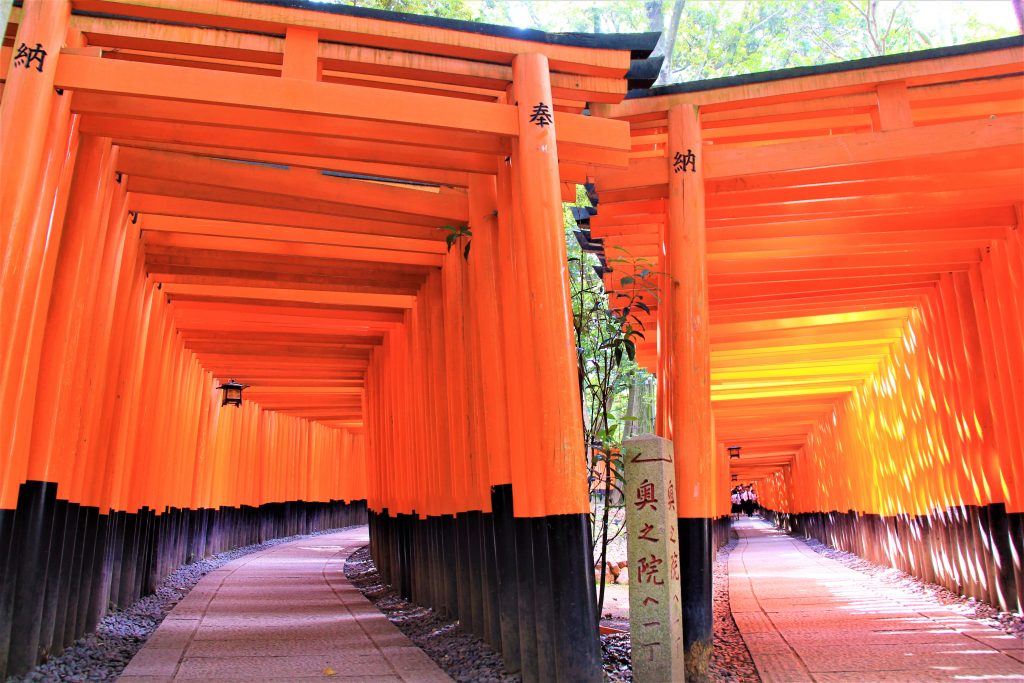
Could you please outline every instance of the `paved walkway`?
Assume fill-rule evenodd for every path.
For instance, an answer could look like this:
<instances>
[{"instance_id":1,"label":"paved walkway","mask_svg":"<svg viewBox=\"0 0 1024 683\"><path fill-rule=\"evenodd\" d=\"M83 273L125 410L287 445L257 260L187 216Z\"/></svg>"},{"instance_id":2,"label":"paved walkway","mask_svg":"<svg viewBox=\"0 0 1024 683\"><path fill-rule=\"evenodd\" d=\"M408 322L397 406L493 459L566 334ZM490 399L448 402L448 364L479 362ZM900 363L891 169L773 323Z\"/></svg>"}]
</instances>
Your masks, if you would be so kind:
<instances>
[{"instance_id":1,"label":"paved walkway","mask_svg":"<svg viewBox=\"0 0 1024 683\"><path fill-rule=\"evenodd\" d=\"M119 681L123 683L163 683L168 681L197 680L225 683L236 681L298 681L311 678L333 681L441 683L452 680L349 583L343 573L344 562L351 552L367 543L367 528L361 528L295 541L236 559L204 577L167 617L128 666Z\"/></svg>"},{"instance_id":2,"label":"paved walkway","mask_svg":"<svg viewBox=\"0 0 1024 683\"><path fill-rule=\"evenodd\" d=\"M944 608L938 602L883 583L818 554L804 544L777 531L762 520L742 520L735 525L741 541L729 558L731 609L764 683L815 681L848 681L862 683L893 681L1024 681L1024 642Z\"/></svg>"}]
</instances>

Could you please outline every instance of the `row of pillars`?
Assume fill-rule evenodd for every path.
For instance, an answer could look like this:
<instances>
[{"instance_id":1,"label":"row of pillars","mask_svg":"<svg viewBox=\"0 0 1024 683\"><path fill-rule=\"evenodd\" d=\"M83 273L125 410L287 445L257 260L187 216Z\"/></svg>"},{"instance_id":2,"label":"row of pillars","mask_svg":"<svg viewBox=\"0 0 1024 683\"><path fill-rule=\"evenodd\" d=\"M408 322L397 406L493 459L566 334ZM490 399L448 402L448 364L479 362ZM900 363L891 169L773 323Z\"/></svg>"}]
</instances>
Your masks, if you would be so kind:
<instances>
[{"instance_id":1,"label":"row of pillars","mask_svg":"<svg viewBox=\"0 0 1024 683\"><path fill-rule=\"evenodd\" d=\"M505 341L515 349L516 367L506 367L506 381L520 381L519 405L508 405L507 414L520 416L515 427L540 426L530 446L531 458L546 474L539 478L528 468L509 467L516 518L586 514L587 508L584 482L577 387L568 379L576 376L569 310L554 120L537 115L539 111L553 112L547 59L532 53L515 58L509 101L519 108L520 135L509 161L512 171L498 176L498 197L511 197L510 212L498 211L497 223L516 233L512 255L519 288L514 328L506 329ZM3 287L5 294L0 326L9 333L2 337L2 396L4 483L20 479L19 454L28 454L32 420L25 415L35 407L41 377L14 347L40 349L50 297L38 287L54 266L61 221L53 219L61 173L52 170L64 165L77 124L68 100L54 90L55 64L66 38L70 10L68 2L26 2L17 40L40 44L49 57L41 70L11 69L0 108L0 129L4 142L0 157L0 224L11 227L0 234ZM661 433L676 442L679 486L686 646L695 676L706 670L711 640L711 511L705 509L710 491L711 439L702 166L699 126L695 112L678 109L670 113L670 165L677 155L697 155L694 166L672 174L666 266L670 288L663 293L663 310L669 311L661 330L662 358ZM581 538L572 552L586 558L589 550ZM582 585L572 600L590 600ZM109 168L112 160L97 159L96 167Z\"/></svg>"}]
</instances>

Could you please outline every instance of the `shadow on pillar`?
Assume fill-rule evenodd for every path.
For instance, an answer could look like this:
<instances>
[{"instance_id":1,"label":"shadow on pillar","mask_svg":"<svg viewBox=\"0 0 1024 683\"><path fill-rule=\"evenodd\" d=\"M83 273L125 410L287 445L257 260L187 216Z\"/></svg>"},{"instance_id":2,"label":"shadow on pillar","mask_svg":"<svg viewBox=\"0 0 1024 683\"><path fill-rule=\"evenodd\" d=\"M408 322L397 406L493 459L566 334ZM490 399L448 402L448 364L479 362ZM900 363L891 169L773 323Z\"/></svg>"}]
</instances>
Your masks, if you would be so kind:
<instances>
[{"instance_id":1,"label":"shadow on pillar","mask_svg":"<svg viewBox=\"0 0 1024 683\"><path fill-rule=\"evenodd\" d=\"M149 593L180 565L242 545L258 543L266 539L366 523L366 501L317 503L267 504L258 508L206 510L170 509L159 515L145 508L135 513L104 511L57 499L57 484L30 480L20 486L16 510L0 510L0 679L23 674L42 661L56 655L81 636L94 630L113 604L123 608Z\"/></svg>"},{"instance_id":2,"label":"shadow on pillar","mask_svg":"<svg viewBox=\"0 0 1024 683\"><path fill-rule=\"evenodd\" d=\"M561 515L538 518L514 518L510 484L492 488L492 513L474 511L424 519L411 515L390 515L385 511L370 514L371 553L382 578L409 600L459 620L462 627L481 638L502 654L508 673L519 672L524 683L555 682L597 682L603 679L599 638L597 634L586 515Z\"/></svg>"},{"instance_id":3,"label":"shadow on pillar","mask_svg":"<svg viewBox=\"0 0 1024 683\"><path fill-rule=\"evenodd\" d=\"M966 506L934 511L930 515L886 517L852 511L787 514L765 510L766 519L795 535L815 539L829 546L858 555L873 563L897 568L924 581L937 584L1009 612L1024 611L1024 585L1019 548L1024 548L1024 513L1008 513L1003 503L981 506Z\"/></svg>"}]
</instances>

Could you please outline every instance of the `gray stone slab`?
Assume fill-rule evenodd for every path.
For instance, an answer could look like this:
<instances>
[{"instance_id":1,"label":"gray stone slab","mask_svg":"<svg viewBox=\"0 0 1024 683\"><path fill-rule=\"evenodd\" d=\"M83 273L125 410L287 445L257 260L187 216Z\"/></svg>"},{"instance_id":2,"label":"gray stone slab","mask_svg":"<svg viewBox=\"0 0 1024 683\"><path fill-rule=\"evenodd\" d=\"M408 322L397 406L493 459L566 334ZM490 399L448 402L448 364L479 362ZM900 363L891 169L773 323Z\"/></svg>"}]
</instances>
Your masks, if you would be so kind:
<instances>
[{"instance_id":1,"label":"gray stone slab","mask_svg":"<svg viewBox=\"0 0 1024 683\"><path fill-rule=\"evenodd\" d=\"M138 652L122 673L127 676L149 676L172 677L176 674L182 653L181 649L177 648L144 648Z\"/></svg>"},{"instance_id":2,"label":"gray stone slab","mask_svg":"<svg viewBox=\"0 0 1024 683\"><path fill-rule=\"evenodd\" d=\"M625 504L627 547L630 577L629 604L633 675L636 683L660 683L684 680L682 612L678 524L673 447L671 441L652 435L644 435L624 442L622 448L626 495Z\"/></svg>"},{"instance_id":3,"label":"gray stone slab","mask_svg":"<svg viewBox=\"0 0 1024 683\"><path fill-rule=\"evenodd\" d=\"M127 683L163 683L167 681L198 680L225 683L236 681L292 682L315 678L337 682L386 683L443 683L451 679L399 631L345 579L341 571L346 554L367 541L364 529L280 545L235 561L204 577L193 591L196 597L184 599L162 624L129 665L121 679Z\"/></svg>"},{"instance_id":4,"label":"gray stone slab","mask_svg":"<svg viewBox=\"0 0 1024 683\"><path fill-rule=\"evenodd\" d=\"M828 558L814 553L797 540L772 531L764 522L742 520L735 525L742 540L730 557L730 591L735 620L764 681L814 681L899 682L963 680L1024 680L1024 642L954 612L935 601L849 569Z\"/></svg>"},{"instance_id":5,"label":"gray stone slab","mask_svg":"<svg viewBox=\"0 0 1024 683\"><path fill-rule=\"evenodd\" d=\"M752 658L763 683L797 683L812 682L813 680L799 659L791 653L771 653L751 654Z\"/></svg>"},{"instance_id":6,"label":"gray stone slab","mask_svg":"<svg viewBox=\"0 0 1024 683\"><path fill-rule=\"evenodd\" d=\"M187 657L180 666L174 680L207 680L226 677L246 678L250 680L259 680L269 678L325 678L325 671L343 672L349 676L392 675L396 673L389 662L376 652L363 655L336 654L275 656L229 657Z\"/></svg>"}]
</instances>

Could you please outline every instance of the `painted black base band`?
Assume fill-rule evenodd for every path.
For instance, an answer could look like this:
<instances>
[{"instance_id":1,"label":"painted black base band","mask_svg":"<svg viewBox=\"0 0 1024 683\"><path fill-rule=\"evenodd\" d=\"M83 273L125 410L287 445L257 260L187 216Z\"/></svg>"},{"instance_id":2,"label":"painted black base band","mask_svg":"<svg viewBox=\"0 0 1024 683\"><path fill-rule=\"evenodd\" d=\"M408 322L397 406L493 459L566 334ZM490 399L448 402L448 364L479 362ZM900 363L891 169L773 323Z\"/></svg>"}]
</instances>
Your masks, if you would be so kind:
<instances>
[{"instance_id":1,"label":"painted black base band","mask_svg":"<svg viewBox=\"0 0 1024 683\"><path fill-rule=\"evenodd\" d=\"M524 683L555 681L602 681L601 657L593 599L593 585L586 515L556 515L540 518L513 518L511 487L507 485L492 489L492 513L475 512L423 519L412 516L370 512L371 552L381 577L408 599L459 619L461 625L501 652L509 672L519 672Z\"/></svg>"},{"instance_id":2,"label":"painted black base band","mask_svg":"<svg viewBox=\"0 0 1024 683\"><path fill-rule=\"evenodd\" d=\"M712 559L713 551L712 520L707 518L680 518L678 522L680 557L680 575L683 612L683 635L685 664L688 680L706 680L713 641L713 578Z\"/></svg>"},{"instance_id":3,"label":"painted black base band","mask_svg":"<svg viewBox=\"0 0 1024 683\"><path fill-rule=\"evenodd\" d=\"M1002 503L983 506L962 506L921 516L900 515L887 517L850 511L788 514L767 510L764 516L779 527L838 549L856 554L874 563L897 568L923 580L944 586L958 593L987 602L1005 611L1021 611L1024 607L1024 580L1019 554L1012 549L1024 547L1024 513L1007 513Z\"/></svg>"},{"instance_id":4,"label":"painted black base band","mask_svg":"<svg viewBox=\"0 0 1024 683\"><path fill-rule=\"evenodd\" d=\"M0 510L0 679L22 674L50 656L56 655L82 635L93 630L111 606L125 606L152 592L165 577L183 564L237 547L280 537L364 523L366 519L366 501L321 503L293 502L250 507L191 510L170 508L159 515L145 508L135 513L106 512L57 499L57 485L31 480L21 485L16 510Z\"/></svg>"}]
</instances>

